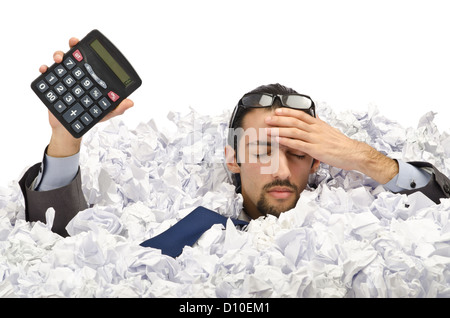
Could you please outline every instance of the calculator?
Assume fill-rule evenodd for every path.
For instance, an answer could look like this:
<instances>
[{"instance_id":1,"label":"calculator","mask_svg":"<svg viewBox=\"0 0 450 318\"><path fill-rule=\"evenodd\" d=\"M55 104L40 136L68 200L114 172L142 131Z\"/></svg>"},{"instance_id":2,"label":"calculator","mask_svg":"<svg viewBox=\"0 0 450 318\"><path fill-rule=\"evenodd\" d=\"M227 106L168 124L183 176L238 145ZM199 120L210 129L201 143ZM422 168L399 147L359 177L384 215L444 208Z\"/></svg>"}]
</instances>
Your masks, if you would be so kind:
<instances>
[{"instance_id":1,"label":"calculator","mask_svg":"<svg viewBox=\"0 0 450 318\"><path fill-rule=\"evenodd\" d=\"M80 138L105 116L114 109L143 83L135 70L116 46L97 30L93 30L88 34L75 46L64 55L62 62L53 64L47 71L32 82L31 87L48 109L75 138Z\"/></svg>"}]
</instances>

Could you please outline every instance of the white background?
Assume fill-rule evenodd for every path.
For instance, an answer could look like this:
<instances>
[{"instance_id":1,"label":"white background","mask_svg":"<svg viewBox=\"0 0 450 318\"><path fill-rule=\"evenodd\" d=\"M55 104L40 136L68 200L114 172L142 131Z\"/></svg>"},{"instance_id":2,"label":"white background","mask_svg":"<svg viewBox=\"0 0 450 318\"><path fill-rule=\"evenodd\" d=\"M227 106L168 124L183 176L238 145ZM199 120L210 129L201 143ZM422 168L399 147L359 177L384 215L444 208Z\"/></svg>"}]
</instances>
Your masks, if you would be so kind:
<instances>
[{"instance_id":1,"label":"white background","mask_svg":"<svg viewBox=\"0 0 450 318\"><path fill-rule=\"evenodd\" d=\"M50 137L46 108L30 89L30 84L39 74L38 69L41 64L51 64L54 50L68 51L68 40L72 35L81 38L96 27L114 42L134 66L143 80L143 86L131 96L136 105L121 118L132 130L140 122L155 118L160 127L166 126L166 115L171 110L188 114L190 105L202 114L220 114L225 110L232 109L242 94L262 84L281 83L313 97L316 101L325 102L338 112L346 110L366 110L369 104L375 104L382 114L400 122L404 127L416 127L420 117L428 111L438 112L435 120L441 132L449 129L450 47L450 1L382 0L375 1L327 0L301 1L279 0L231 0L223 1L203 0L125 1L101 0L52 1L48 0L26 1L15 0L0 2L1 62L0 91L2 100L0 119L1 153L0 160L0 186L4 186L19 178L25 167L40 161Z\"/></svg>"}]
</instances>

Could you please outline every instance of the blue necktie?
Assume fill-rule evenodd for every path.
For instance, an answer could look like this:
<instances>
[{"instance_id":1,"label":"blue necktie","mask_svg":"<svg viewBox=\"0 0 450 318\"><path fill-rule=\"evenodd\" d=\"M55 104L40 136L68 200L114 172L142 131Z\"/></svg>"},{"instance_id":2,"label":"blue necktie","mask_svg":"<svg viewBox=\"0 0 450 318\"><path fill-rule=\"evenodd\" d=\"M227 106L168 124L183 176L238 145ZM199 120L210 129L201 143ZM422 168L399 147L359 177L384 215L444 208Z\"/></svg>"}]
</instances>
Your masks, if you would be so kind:
<instances>
[{"instance_id":1,"label":"blue necktie","mask_svg":"<svg viewBox=\"0 0 450 318\"><path fill-rule=\"evenodd\" d=\"M221 215L213 211L200 206L195 209L183 219L164 232L156 236L141 243L140 245L146 247L151 247L160 249L162 253L172 257L176 257L181 254L184 246L192 246L199 239L201 235L215 224L223 224L225 227L228 218ZM249 224L247 222L239 220L231 219L235 225L243 226Z\"/></svg>"}]
</instances>

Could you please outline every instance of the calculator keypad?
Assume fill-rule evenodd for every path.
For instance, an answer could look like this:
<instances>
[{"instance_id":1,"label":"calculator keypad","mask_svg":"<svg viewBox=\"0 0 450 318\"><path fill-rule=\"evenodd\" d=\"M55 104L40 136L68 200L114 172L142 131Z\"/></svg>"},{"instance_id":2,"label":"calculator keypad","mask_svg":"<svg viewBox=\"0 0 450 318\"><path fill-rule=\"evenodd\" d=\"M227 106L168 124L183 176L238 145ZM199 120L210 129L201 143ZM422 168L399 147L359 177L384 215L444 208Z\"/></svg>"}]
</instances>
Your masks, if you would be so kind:
<instances>
[{"instance_id":1,"label":"calculator keypad","mask_svg":"<svg viewBox=\"0 0 450 318\"><path fill-rule=\"evenodd\" d=\"M62 63L56 66L52 71L36 84L37 88L53 106L56 111L61 114L63 119L67 122L76 133L81 133L86 127L90 127L94 122L94 118L99 117L103 111L109 108L111 104L119 99L118 95L110 90L105 97L99 87L105 89L108 85L96 75L94 69L88 64L83 61L84 59L80 51L76 50L71 56L65 58Z\"/></svg>"}]
</instances>

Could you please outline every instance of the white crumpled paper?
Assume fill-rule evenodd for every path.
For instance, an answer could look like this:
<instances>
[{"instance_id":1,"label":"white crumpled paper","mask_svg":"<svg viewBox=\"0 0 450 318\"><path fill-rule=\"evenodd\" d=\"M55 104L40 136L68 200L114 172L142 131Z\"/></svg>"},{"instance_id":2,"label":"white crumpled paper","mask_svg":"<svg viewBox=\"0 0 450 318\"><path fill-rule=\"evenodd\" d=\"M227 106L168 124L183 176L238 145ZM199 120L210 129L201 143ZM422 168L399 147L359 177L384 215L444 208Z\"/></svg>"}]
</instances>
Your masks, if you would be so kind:
<instances>
[{"instance_id":1,"label":"white crumpled paper","mask_svg":"<svg viewBox=\"0 0 450 318\"><path fill-rule=\"evenodd\" d=\"M230 111L214 117L199 114L192 110L187 115L168 113L176 128L174 132L163 132L152 119L130 130L118 119L94 128L84 137L81 158L83 190L92 207L80 212L66 227L71 237L63 238L50 231L53 209L47 210L47 224L25 222L23 197L16 182L0 189L0 297L450 297L450 199L444 199L438 206L419 193L409 196L390 193L360 173L343 171L323 164L312 180L318 187L305 190L296 207L277 218L271 216L252 221L246 231L238 231L229 220L226 227L217 224L207 231L193 247L186 247L181 255L175 259L161 254L159 250L141 247L139 243L166 230L196 207L202 205L226 216L237 217L242 206L242 196L235 194L224 166L223 150ZM448 176L450 164L450 136L448 132L439 132L433 122L434 113L424 114L417 127L404 128L380 114L374 106L365 111L335 114L326 104L318 104L320 117L353 138L364 141L394 158L429 161Z\"/></svg>"}]
</instances>

